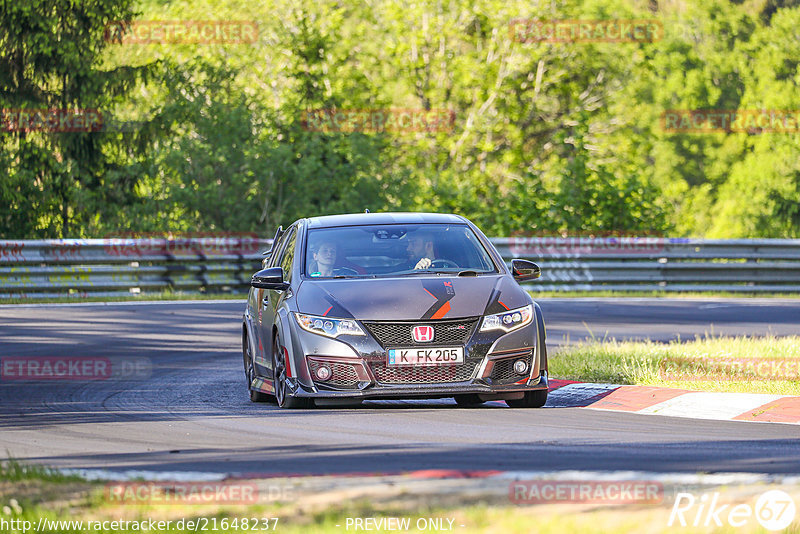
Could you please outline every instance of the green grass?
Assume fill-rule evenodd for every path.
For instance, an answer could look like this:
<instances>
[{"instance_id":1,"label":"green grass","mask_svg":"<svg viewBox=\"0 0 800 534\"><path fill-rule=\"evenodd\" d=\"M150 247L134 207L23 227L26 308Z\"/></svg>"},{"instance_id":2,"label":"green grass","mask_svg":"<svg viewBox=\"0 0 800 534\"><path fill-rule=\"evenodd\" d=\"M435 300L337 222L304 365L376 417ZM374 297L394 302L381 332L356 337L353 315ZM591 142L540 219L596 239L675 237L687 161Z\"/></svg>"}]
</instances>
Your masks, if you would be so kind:
<instances>
[{"instance_id":1,"label":"green grass","mask_svg":"<svg viewBox=\"0 0 800 534\"><path fill-rule=\"evenodd\" d=\"M84 534L88 531L109 534L122 534L147 532L136 528L95 528L79 530L63 523L79 521L111 521L115 520L142 521L171 521L168 528L155 532L184 533L195 532L199 530L186 528L188 521L205 525L208 532L279 532L289 534L322 534L360 531L347 523L348 518L374 518L408 518L411 527L406 532L426 532L416 528L417 520L432 518L442 520L446 530L452 532L471 533L480 532L510 534L531 532L531 525L536 523L536 532L544 534L560 534L564 532L602 533L611 531L622 532L641 532L652 520L653 511L643 510L643 516L623 512L612 507L563 517L559 514L544 511L537 507L472 505L455 508L426 508L411 510L393 510L367 505L357 506L331 507L321 512L286 515L267 510L257 511L252 509L236 511L230 510L209 513L185 511L177 516L174 510L160 511L150 510L128 511L123 517L110 515L101 509L62 508L56 511L35 505L6 500L0 503L6 510L0 510L0 518L29 521L33 530L41 518L63 522L61 528L50 528L47 532L67 534ZM277 525L276 530L256 530L231 527L232 521L253 518L279 518L276 525L273 519L269 521L270 527ZM8 534L24 534L22 529L9 529ZM372 527L372 531L389 532ZM183 528L179 528L178 523L181 519ZM657 533L663 529L650 530ZM218 527L212 530L214 523Z\"/></svg>"},{"instance_id":2,"label":"green grass","mask_svg":"<svg viewBox=\"0 0 800 534\"><path fill-rule=\"evenodd\" d=\"M239 524L243 518L279 518L275 531L289 534L357 532L347 518L408 518L413 526L407 531L420 532L415 527L420 518L444 519L444 525L453 525L451 532L512 534L535 531L544 534L559 534L565 532L601 533L606 532L709 532L705 528L666 527L672 502L667 498L658 505L610 505L567 503L549 503L533 505L513 505L505 494L486 494L474 493L462 495L426 493L424 498L407 492L393 483L383 485L383 498L348 498L348 489L323 491L331 492L316 505L307 498L320 496L315 493L300 495L288 502L241 505L160 505L114 502L107 499L105 484L59 475L57 471L43 467L29 466L9 459L0 466L0 521L30 521L26 534L32 533L42 517L52 521L84 521L83 530L77 530L75 523L42 531L69 534L92 532L115 534L146 532L135 527L111 528L110 521L171 521L170 527L156 532L184 533L189 532L270 532L274 531L229 526L236 520ZM748 488L721 488L721 502L752 502L765 488L756 486ZM745 527L736 529L736 533L761 531L754 520ZM795 500L800 499L798 487L783 485ZM187 521L204 522L206 529L188 528ZM799 533L800 529L796 521L786 532ZM23 534L20 528L6 528L8 534ZM665 487L664 496L670 496L675 490ZM384 494L393 487L392 496Z\"/></svg>"},{"instance_id":3,"label":"green grass","mask_svg":"<svg viewBox=\"0 0 800 534\"><path fill-rule=\"evenodd\" d=\"M627 297L642 298L742 298L785 298L800 299L800 293L766 293L750 292L744 293L719 291L697 292L637 291L614 291L601 290L597 291L575 291L571 292L553 291L528 291L534 299L561 298L623 298ZM246 293L188 293L169 291L143 293L127 296L102 297L98 296L82 296L78 294L44 298L18 298L0 299L0 306L7 304L73 303L84 302L120 302L190 300L241 300L246 298Z\"/></svg>"},{"instance_id":4,"label":"green grass","mask_svg":"<svg viewBox=\"0 0 800 534\"><path fill-rule=\"evenodd\" d=\"M66 525L46 530L53 533L80 534L95 532L107 534L122 534L148 532L137 528L87 528L86 521L100 522L120 520L147 522L148 520L170 522L170 527L149 532L187 533L201 531L225 533L240 532L279 532L287 534L329 534L359 531L347 520L371 518L378 521L382 518L408 519L410 527L406 532L437 531L417 529L419 519L441 519L447 532L468 533L510 534L536 532L542 534L628 532L677 532L686 533L709 532L709 528L666 527L671 503L667 501L659 505L607 505L549 504L522 506L481 503L449 506L389 507L363 502L349 503L345 500L342 504L329 506L322 510L284 509L277 507L253 506L239 509L195 510L174 507L148 508L129 507L125 509L91 506L78 502L45 505L19 501L0 494L0 518L29 521L32 526L25 534L31 533L41 518L65 522L85 521L83 531ZM262 530L231 528L231 524L244 518L276 518L279 522L269 521L270 527L277 525L276 529ZM744 528L723 528L720 532L763 532L752 519ZM723 502L740 502L743 498L723 493ZM796 522L783 532L797 534L800 530ZM189 522L206 525L207 529L187 528ZM24 534L21 529L9 529L8 534ZM390 532L383 529L372 529L381 532Z\"/></svg>"},{"instance_id":5,"label":"green grass","mask_svg":"<svg viewBox=\"0 0 800 534\"><path fill-rule=\"evenodd\" d=\"M44 466L34 465L22 463L12 458L0 461L0 481L17 482L34 480L38 481L57 482L69 482L82 481L81 477L70 475L66 475L57 470Z\"/></svg>"},{"instance_id":6,"label":"green grass","mask_svg":"<svg viewBox=\"0 0 800 534\"><path fill-rule=\"evenodd\" d=\"M750 392L790 395L800 395L800 337L741 337L705 336L686 342L676 341L666 344L649 341L639 342L598 340L566 346L550 357L549 366L550 375L561 379L668 387L707 391Z\"/></svg>"}]
</instances>

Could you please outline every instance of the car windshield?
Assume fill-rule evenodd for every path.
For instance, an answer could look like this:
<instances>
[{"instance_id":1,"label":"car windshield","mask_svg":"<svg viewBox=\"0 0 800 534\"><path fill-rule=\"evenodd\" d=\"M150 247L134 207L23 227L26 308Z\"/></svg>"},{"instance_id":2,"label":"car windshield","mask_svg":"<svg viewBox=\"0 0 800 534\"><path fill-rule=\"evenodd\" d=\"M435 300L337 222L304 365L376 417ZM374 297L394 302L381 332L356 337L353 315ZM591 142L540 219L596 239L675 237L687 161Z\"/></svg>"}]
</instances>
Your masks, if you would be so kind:
<instances>
[{"instance_id":1,"label":"car windshield","mask_svg":"<svg viewBox=\"0 0 800 534\"><path fill-rule=\"evenodd\" d=\"M497 271L492 259L473 231L466 225L442 224L398 224L310 229L307 238L304 275L314 278L397 276L433 273L476 275Z\"/></svg>"}]
</instances>

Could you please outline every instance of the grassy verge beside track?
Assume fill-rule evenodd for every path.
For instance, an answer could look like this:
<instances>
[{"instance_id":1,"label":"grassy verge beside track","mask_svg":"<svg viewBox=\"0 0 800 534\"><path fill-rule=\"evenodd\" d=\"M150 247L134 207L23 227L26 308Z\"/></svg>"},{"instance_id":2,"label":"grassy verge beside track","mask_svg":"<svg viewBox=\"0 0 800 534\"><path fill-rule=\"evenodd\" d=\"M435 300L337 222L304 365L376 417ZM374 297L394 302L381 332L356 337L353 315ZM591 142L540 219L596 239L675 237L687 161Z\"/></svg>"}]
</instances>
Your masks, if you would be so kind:
<instances>
[{"instance_id":1,"label":"grassy verge beside track","mask_svg":"<svg viewBox=\"0 0 800 534\"><path fill-rule=\"evenodd\" d=\"M534 299L565 298L653 298L676 299L731 298L769 298L800 299L800 293L762 293L750 292L746 293L730 292L677 292L655 291L575 291L571 292L551 291L528 291ZM0 306L7 304L73 303L86 302L126 302L168 300L246 300L246 293L188 293L165 291L163 292L143 293L129 296L97 297L77 295L65 295L61 297L39 298L32 297L0 299Z\"/></svg>"},{"instance_id":2,"label":"grassy verge beside track","mask_svg":"<svg viewBox=\"0 0 800 534\"><path fill-rule=\"evenodd\" d=\"M599 340L565 346L551 357L549 363L550 376L563 379L583 381L668 387L704 391L764 393L787 395L800 395L800 337L711 337L707 336L686 342L676 341L665 344L648 341L636 342Z\"/></svg>"},{"instance_id":3,"label":"grassy verge beside track","mask_svg":"<svg viewBox=\"0 0 800 534\"><path fill-rule=\"evenodd\" d=\"M33 525L46 524L39 532L82 534L89 532L115 533L146 532L229 532L336 533L372 531L524 533L534 531L544 534L622 532L676 532L687 533L721 531L713 526L667 526L677 494L688 491L698 496L710 492L718 492L720 504L753 506L764 491L779 488L800 503L800 491L796 485L727 482L723 485L689 486L664 483L652 502L574 502L561 498L535 502L514 502L508 489L518 482L506 479L491 481L457 479L408 482L399 477L391 480L324 477L261 480L258 485L293 485L294 490L288 499L250 504L153 504L134 502L109 502L109 483L87 481L46 470L25 468L15 464L13 468L0 467L0 521L7 522L3 532L18 534L36 531L16 528L21 520ZM243 518L271 518L268 528L241 527ZM752 517L747 524L729 532L764 532ZM168 523L166 527L130 528L131 521L146 525L148 521ZM800 532L796 520L785 532ZM403 520L410 528L392 528ZM361 519L361 528L357 528L356 519ZM110 525L113 520L125 526Z\"/></svg>"}]
</instances>

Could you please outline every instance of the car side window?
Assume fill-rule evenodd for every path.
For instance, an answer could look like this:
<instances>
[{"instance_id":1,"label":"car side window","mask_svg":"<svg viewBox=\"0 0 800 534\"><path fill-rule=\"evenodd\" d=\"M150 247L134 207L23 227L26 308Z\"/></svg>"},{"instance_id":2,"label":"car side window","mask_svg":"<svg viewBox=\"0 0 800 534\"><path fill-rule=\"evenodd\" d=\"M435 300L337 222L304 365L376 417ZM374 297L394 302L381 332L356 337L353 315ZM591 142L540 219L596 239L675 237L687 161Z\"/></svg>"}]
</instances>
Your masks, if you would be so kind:
<instances>
[{"instance_id":1,"label":"car side window","mask_svg":"<svg viewBox=\"0 0 800 534\"><path fill-rule=\"evenodd\" d=\"M289 232L284 232L277 240L273 245L269 260L269 267L274 267L280 265L280 260L282 257L283 249Z\"/></svg>"},{"instance_id":2,"label":"car side window","mask_svg":"<svg viewBox=\"0 0 800 534\"><path fill-rule=\"evenodd\" d=\"M281 254L280 265L282 267L284 275L284 280L288 282L291 281L292 271L292 265L295 253L296 233L296 228L291 228L288 237L286 240L286 245Z\"/></svg>"}]
</instances>

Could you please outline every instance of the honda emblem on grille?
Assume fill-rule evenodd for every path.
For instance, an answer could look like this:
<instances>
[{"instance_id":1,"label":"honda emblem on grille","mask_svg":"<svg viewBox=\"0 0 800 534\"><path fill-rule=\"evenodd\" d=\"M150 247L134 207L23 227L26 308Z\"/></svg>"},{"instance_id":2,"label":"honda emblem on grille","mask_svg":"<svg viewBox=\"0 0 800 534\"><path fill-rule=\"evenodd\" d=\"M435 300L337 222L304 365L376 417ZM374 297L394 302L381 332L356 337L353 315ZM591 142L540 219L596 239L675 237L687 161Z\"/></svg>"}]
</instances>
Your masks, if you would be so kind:
<instances>
[{"instance_id":1,"label":"honda emblem on grille","mask_svg":"<svg viewBox=\"0 0 800 534\"><path fill-rule=\"evenodd\" d=\"M412 332L413 338L415 342L429 342L433 341L434 337L434 330L432 326L426 325L421 325L412 327Z\"/></svg>"}]
</instances>

